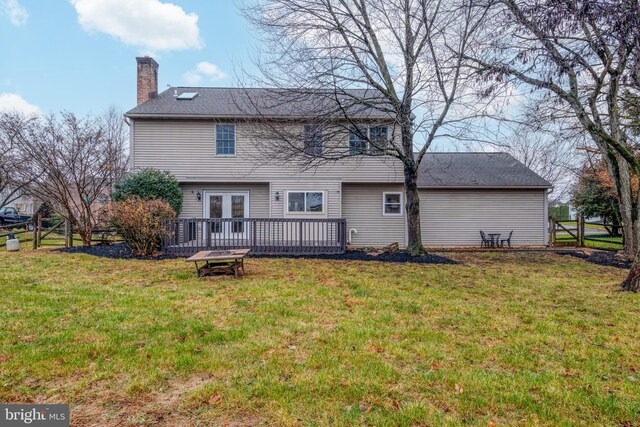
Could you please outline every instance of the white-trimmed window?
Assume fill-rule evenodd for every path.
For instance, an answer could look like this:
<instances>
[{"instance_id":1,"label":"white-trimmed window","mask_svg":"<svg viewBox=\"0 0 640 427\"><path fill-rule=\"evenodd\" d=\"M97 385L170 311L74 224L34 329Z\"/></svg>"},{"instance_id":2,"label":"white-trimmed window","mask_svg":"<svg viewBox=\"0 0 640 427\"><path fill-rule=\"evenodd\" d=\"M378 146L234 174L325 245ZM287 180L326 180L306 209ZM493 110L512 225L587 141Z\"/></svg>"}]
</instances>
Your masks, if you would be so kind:
<instances>
[{"instance_id":1,"label":"white-trimmed window","mask_svg":"<svg viewBox=\"0 0 640 427\"><path fill-rule=\"evenodd\" d=\"M376 155L380 155L384 153L387 147L388 141L388 126L374 126L369 128L370 140L370 153Z\"/></svg>"},{"instance_id":2,"label":"white-trimmed window","mask_svg":"<svg viewBox=\"0 0 640 427\"><path fill-rule=\"evenodd\" d=\"M365 154L368 149L368 128L365 126L355 126L351 125L349 133L349 155L356 155Z\"/></svg>"},{"instance_id":3,"label":"white-trimmed window","mask_svg":"<svg viewBox=\"0 0 640 427\"><path fill-rule=\"evenodd\" d=\"M383 192L383 216L400 216L403 214L402 209L402 201L403 197L402 192Z\"/></svg>"},{"instance_id":4,"label":"white-trimmed window","mask_svg":"<svg viewBox=\"0 0 640 427\"><path fill-rule=\"evenodd\" d=\"M305 124L304 127L304 151L306 155L313 156L321 156L323 148L323 130L320 126L312 124Z\"/></svg>"},{"instance_id":5,"label":"white-trimmed window","mask_svg":"<svg viewBox=\"0 0 640 427\"><path fill-rule=\"evenodd\" d=\"M357 126L351 125L349 129L349 154L352 155L368 154L375 155L380 155L384 153L388 143L388 126L373 126L369 127L365 126Z\"/></svg>"},{"instance_id":6,"label":"white-trimmed window","mask_svg":"<svg viewBox=\"0 0 640 427\"><path fill-rule=\"evenodd\" d=\"M235 124L215 124L216 148L216 155L221 156L235 156L236 152Z\"/></svg>"},{"instance_id":7,"label":"white-trimmed window","mask_svg":"<svg viewBox=\"0 0 640 427\"><path fill-rule=\"evenodd\" d=\"M306 191L302 192L294 191L287 191L287 213L316 213L321 214L325 212L324 201L324 192L320 191Z\"/></svg>"}]
</instances>

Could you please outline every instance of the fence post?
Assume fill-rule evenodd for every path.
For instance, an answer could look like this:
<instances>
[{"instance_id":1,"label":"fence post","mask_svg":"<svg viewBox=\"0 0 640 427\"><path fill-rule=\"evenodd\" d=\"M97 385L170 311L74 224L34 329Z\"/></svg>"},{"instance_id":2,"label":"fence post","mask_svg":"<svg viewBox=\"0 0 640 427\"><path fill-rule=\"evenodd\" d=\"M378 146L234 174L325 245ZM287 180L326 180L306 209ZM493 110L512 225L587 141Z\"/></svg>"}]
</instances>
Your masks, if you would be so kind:
<instances>
[{"instance_id":1,"label":"fence post","mask_svg":"<svg viewBox=\"0 0 640 427\"><path fill-rule=\"evenodd\" d=\"M552 249L555 245L555 224L554 219L553 217L549 217L548 225L549 245Z\"/></svg>"},{"instance_id":2,"label":"fence post","mask_svg":"<svg viewBox=\"0 0 640 427\"><path fill-rule=\"evenodd\" d=\"M37 221L38 214L36 214L32 219L33 232L32 247L34 250L38 248L38 219ZM27 225L27 230L28 228L28 223Z\"/></svg>"},{"instance_id":3,"label":"fence post","mask_svg":"<svg viewBox=\"0 0 640 427\"><path fill-rule=\"evenodd\" d=\"M39 213L37 222L38 238L38 248L42 246L42 215L41 216Z\"/></svg>"},{"instance_id":4,"label":"fence post","mask_svg":"<svg viewBox=\"0 0 640 427\"><path fill-rule=\"evenodd\" d=\"M585 227L585 223L584 216L581 215L579 218L579 233L578 235L580 240L579 242L579 246L583 247L584 245L585 237L584 239Z\"/></svg>"},{"instance_id":5,"label":"fence post","mask_svg":"<svg viewBox=\"0 0 640 427\"><path fill-rule=\"evenodd\" d=\"M67 220L65 220L65 247L73 247L73 227L71 221Z\"/></svg>"}]
</instances>

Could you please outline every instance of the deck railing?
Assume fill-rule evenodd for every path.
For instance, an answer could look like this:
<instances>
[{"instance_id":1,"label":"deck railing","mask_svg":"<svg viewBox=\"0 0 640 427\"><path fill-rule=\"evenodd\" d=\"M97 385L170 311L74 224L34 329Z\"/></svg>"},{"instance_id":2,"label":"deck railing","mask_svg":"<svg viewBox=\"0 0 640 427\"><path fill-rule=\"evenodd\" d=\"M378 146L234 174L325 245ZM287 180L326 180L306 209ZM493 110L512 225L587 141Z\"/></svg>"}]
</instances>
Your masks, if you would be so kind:
<instances>
[{"instance_id":1,"label":"deck railing","mask_svg":"<svg viewBox=\"0 0 640 427\"><path fill-rule=\"evenodd\" d=\"M344 253L346 249L346 219L306 219L272 218L214 219L193 218L195 219L178 219L167 223L171 236L163 240L162 248L165 253L180 255L190 255L202 250L250 248L254 254L291 254L295 255L314 254L331 254Z\"/></svg>"}]
</instances>

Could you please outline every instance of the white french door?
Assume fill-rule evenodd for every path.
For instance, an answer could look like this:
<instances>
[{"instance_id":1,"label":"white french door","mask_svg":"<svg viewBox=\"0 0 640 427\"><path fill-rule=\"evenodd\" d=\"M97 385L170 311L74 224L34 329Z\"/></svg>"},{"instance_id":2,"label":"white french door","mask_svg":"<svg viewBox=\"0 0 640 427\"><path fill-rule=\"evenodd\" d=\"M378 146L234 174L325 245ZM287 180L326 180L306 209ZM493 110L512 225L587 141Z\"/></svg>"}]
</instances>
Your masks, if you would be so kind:
<instances>
[{"instance_id":1,"label":"white french door","mask_svg":"<svg viewBox=\"0 0 640 427\"><path fill-rule=\"evenodd\" d=\"M214 237L221 238L232 238L245 237L247 232L247 227L242 219L249 217L249 192L214 192L204 191L204 217L215 219L237 219L240 221L227 221L212 223L211 232Z\"/></svg>"}]
</instances>

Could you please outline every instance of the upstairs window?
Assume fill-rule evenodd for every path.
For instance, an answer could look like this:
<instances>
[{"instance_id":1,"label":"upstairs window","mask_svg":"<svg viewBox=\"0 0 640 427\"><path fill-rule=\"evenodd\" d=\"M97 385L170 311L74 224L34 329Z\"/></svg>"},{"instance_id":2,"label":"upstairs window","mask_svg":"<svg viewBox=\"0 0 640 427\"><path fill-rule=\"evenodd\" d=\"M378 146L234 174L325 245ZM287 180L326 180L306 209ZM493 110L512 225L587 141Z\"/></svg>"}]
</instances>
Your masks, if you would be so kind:
<instances>
[{"instance_id":1,"label":"upstairs window","mask_svg":"<svg viewBox=\"0 0 640 427\"><path fill-rule=\"evenodd\" d=\"M374 127L370 127L369 131L370 137L370 150L371 154L383 154L386 148L388 141L388 130L387 126L376 126Z\"/></svg>"},{"instance_id":2,"label":"upstairs window","mask_svg":"<svg viewBox=\"0 0 640 427\"><path fill-rule=\"evenodd\" d=\"M367 154L378 155L383 154L388 142L388 126L374 126L370 127L362 126L351 126L349 134L349 154L352 155Z\"/></svg>"},{"instance_id":3,"label":"upstairs window","mask_svg":"<svg viewBox=\"0 0 640 427\"><path fill-rule=\"evenodd\" d=\"M363 126L353 126L353 124L350 128L349 137L349 155L355 155L366 154L368 147L368 143L367 136L368 128Z\"/></svg>"},{"instance_id":4,"label":"upstairs window","mask_svg":"<svg viewBox=\"0 0 640 427\"><path fill-rule=\"evenodd\" d=\"M323 131L322 127L315 125L304 125L304 151L306 155L313 156L318 156L322 155L323 145Z\"/></svg>"},{"instance_id":5,"label":"upstairs window","mask_svg":"<svg viewBox=\"0 0 640 427\"><path fill-rule=\"evenodd\" d=\"M235 124L216 124L216 155L223 156L234 156L236 153L235 126Z\"/></svg>"}]
</instances>

